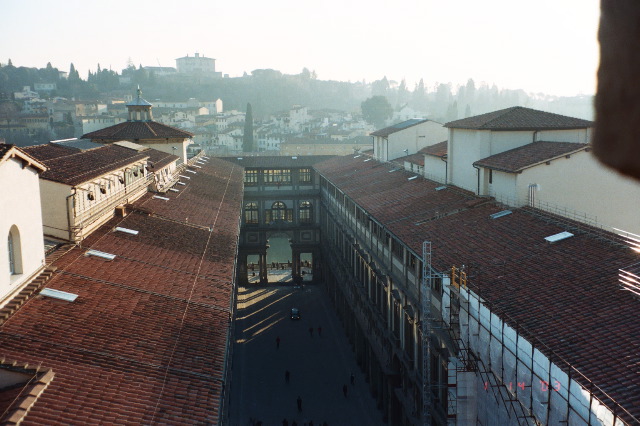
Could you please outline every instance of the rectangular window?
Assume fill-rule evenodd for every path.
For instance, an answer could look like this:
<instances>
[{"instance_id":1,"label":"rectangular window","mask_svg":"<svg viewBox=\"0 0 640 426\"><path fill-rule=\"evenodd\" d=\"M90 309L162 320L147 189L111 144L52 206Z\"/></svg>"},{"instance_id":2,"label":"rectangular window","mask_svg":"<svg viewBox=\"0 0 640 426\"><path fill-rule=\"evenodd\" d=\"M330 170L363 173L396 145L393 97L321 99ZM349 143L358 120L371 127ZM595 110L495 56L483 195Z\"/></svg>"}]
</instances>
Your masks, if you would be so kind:
<instances>
[{"instance_id":1,"label":"rectangular window","mask_svg":"<svg viewBox=\"0 0 640 426\"><path fill-rule=\"evenodd\" d=\"M267 184L277 184L275 185L283 184L287 184L291 183L291 173L290 169L267 169L263 171L264 183Z\"/></svg>"},{"instance_id":2,"label":"rectangular window","mask_svg":"<svg viewBox=\"0 0 640 426\"><path fill-rule=\"evenodd\" d=\"M403 259L403 247L399 242L399 241L392 237L391 241L392 247L392 251L394 256L401 260Z\"/></svg>"},{"instance_id":3,"label":"rectangular window","mask_svg":"<svg viewBox=\"0 0 640 426\"><path fill-rule=\"evenodd\" d=\"M245 171L244 182L244 184L248 186L257 185L258 181L258 170L253 170L249 169Z\"/></svg>"},{"instance_id":4,"label":"rectangular window","mask_svg":"<svg viewBox=\"0 0 640 426\"><path fill-rule=\"evenodd\" d=\"M258 215L258 211L256 210L245 210L245 223L248 224L258 224L259 222Z\"/></svg>"},{"instance_id":5,"label":"rectangular window","mask_svg":"<svg viewBox=\"0 0 640 426\"><path fill-rule=\"evenodd\" d=\"M492 171L490 168L489 173L489 183L492 184Z\"/></svg>"},{"instance_id":6,"label":"rectangular window","mask_svg":"<svg viewBox=\"0 0 640 426\"><path fill-rule=\"evenodd\" d=\"M299 182L302 183L311 183L312 181L311 169L307 168L305 168L299 170Z\"/></svg>"}]
</instances>

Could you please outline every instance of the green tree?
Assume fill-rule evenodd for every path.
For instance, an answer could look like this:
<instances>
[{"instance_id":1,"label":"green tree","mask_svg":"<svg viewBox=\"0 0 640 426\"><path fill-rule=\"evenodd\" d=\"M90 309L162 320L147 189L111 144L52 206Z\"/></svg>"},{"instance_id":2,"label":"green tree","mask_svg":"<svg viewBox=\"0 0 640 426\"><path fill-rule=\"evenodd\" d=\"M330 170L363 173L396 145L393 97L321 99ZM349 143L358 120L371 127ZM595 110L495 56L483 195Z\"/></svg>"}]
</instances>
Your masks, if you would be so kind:
<instances>
[{"instance_id":1,"label":"green tree","mask_svg":"<svg viewBox=\"0 0 640 426\"><path fill-rule=\"evenodd\" d=\"M243 139L243 152L249 152L256 151L254 144L253 129L253 116L251 103L247 103L246 113L245 118L244 132Z\"/></svg>"},{"instance_id":2,"label":"green tree","mask_svg":"<svg viewBox=\"0 0 640 426\"><path fill-rule=\"evenodd\" d=\"M393 110L387 98L383 96L374 96L361 103L361 108L364 119L368 122L379 128L383 127L388 119L392 117Z\"/></svg>"}]
</instances>

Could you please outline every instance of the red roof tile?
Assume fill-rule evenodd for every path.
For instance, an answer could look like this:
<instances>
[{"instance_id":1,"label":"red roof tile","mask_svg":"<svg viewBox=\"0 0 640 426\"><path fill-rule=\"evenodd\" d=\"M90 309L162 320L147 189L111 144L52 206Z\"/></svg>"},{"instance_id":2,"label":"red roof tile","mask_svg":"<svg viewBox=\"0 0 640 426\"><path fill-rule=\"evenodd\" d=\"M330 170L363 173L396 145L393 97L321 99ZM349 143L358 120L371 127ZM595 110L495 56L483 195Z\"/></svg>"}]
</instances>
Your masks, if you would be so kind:
<instances>
[{"instance_id":1,"label":"red roof tile","mask_svg":"<svg viewBox=\"0 0 640 426\"><path fill-rule=\"evenodd\" d=\"M519 107L512 107L446 123L445 127L451 128L466 129L502 131L554 129L580 129L593 127L594 123L590 121L532 109L518 106Z\"/></svg>"},{"instance_id":2,"label":"red roof tile","mask_svg":"<svg viewBox=\"0 0 640 426\"><path fill-rule=\"evenodd\" d=\"M580 151L588 149L590 145L581 143L555 142L548 142L538 141L510 150L476 161L473 165L507 172L516 173L541 163L548 161Z\"/></svg>"},{"instance_id":3,"label":"red roof tile","mask_svg":"<svg viewBox=\"0 0 640 426\"><path fill-rule=\"evenodd\" d=\"M194 137L192 133L154 121L140 122L142 121L127 121L109 127L85 134L81 137L96 140L109 140L113 141L126 140L130 140L134 141L138 140L164 138L189 138Z\"/></svg>"},{"instance_id":4,"label":"red roof tile","mask_svg":"<svg viewBox=\"0 0 640 426\"><path fill-rule=\"evenodd\" d=\"M513 213L493 220L490 215L505 208L488 200L474 207L464 202L474 198L450 189L434 191L435 184L419 179L408 182L401 172L388 173L388 168L372 161L366 163L348 156L332 159L316 165L316 169L419 255L424 240L432 242L432 266L445 274L453 266L465 265L470 287L486 301L490 308L566 371L570 369L560 360L564 360L586 377L581 377L574 373L572 377L588 389L590 380L602 390L595 393L611 409L614 405L601 391L608 394L635 417L640 419L640 407L637 403L637 397L640 384L638 374L640 339L640 301L629 292L622 291L618 281L618 269L638 262L638 255L618 241L615 235L529 208L511 209ZM552 244L545 241L545 237L568 230L576 236ZM624 387L618 383L633 384Z\"/></svg>"},{"instance_id":5,"label":"red roof tile","mask_svg":"<svg viewBox=\"0 0 640 426\"><path fill-rule=\"evenodd\" d=\"M66 148L52 148L50 144L30 147L27 153L37 159L47 166L48 170L41 174L41 178L71 185L77 185L126 166L149 157L146 153L139 153L123 147L111 145L84 151ZM58 155L64 150L68 155Z\"/></svg>"},{"instance_id":6,"label":"red roof tile","mask_svg":"<svg viewBox=\"0 0 640 426\"><path fill-rule=\"evenodd\" d=\"M448 141L444 141L439 143L429 146L423 149L424 153L427 155L439 157L446 157L448 152Z\"/></svg>"},{"instance_id":7,"label":"red roof tile","mask_svg":"<svg viewBox=\"0 0 640 426\"><path fill-rule=\"evenodd\" d=\"M5 356L34 364L42 363L55 371L56 377L29 413L23 424L86 424L103 422L146 424L216 424L219 420L227 362L227 352L234 287L234 266L242 190L242 170L229 162L210 160L170 202L154 199L149 194L138 201L152 214L131 213L123 218L114 218L57 261L58 270L46 287L77 294L78 298L72 303L39 296L31 299L0 327L0 352ZM113 262L84 254L90 248L116 254ZM115 226L138 230L138 236L112 231ZM185 223L185 215L194 219Z\"/></svg>"}]
</instances>

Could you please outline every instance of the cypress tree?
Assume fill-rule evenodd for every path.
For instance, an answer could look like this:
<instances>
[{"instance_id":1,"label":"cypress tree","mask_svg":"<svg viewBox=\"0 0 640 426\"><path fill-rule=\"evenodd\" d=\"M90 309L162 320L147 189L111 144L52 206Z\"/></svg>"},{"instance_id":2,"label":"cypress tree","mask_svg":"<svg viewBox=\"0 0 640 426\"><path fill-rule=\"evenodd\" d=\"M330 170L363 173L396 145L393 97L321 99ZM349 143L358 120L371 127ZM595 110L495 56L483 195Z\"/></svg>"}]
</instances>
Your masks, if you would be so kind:
<instances>
[{"instance_id":1,"label":"cypress tree","mask_svg":"<svg viewBox=\"0 0 640 426\"><path fill-rule=\"evenodd\" d=\"M252 106L248 102L246 111L245 120L243 140L243 152L248 152L257 151L254 145L253 130Z\"/></svg>"}]
</instances>

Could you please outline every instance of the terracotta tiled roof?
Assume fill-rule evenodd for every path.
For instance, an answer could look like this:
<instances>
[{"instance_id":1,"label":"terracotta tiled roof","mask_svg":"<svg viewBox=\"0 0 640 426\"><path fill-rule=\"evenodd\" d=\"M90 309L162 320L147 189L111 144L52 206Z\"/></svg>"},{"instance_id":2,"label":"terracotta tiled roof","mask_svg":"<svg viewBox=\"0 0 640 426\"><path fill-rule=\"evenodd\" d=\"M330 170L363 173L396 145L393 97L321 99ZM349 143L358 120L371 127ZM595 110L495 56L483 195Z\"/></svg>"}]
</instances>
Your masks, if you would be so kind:
<instances>
[{"instance_id":1,"label":"terracotta tiled roof","mask_svg":"<svg viewBox=\"0 0 640 426\"><path fill-rule=\"evenodd\" d=\"M618 243L615 236L529 208L511 209L513 213L494 220L489 216L505 208L490 201L479 201L474 207L473 197L455 192L450 188L435 192L434 184L424 180L407 181L401 172L388 173L388 169L374 161L364 163L349 156L332 159L316 165L318 171L341 189L420 256L423 240L432 242L432 265L437 271L447 272L453 266L465 265L470 287L500 316L566 372L570 370L561 360L566 361L585 376L572 373L571 377L589 389L588 379L601 389L595 394L612 409L613 405L602 392L608 394L635 417L640 419L640 408L637 397L640 393L639 362L640 318L637 314L640 301L629 292L622 291L618 281L618 269L638 262L638 254ZM568 230L576 236L552 244L544 238Z\"/></svg>"},{"instance_id":2,"label":"terracotta tiled roof","mask_svg":"<svg viewBox=\"0 0 640 426\"><path fill-rule=\"evenodd\" d=\"M31 409L24 424L92 424L110 422L117 424L218 424L228 365L227 353L233 302L234 259L242 194L242 169L230 163L211 159L177 194L169 193L170 201L155 199L149 193L136 203L150 213L131 213L124 218L115 218L84 240L82 248L76 247L54 263L58 270L46 287L78 294L74 303L39 296L31 299L0 328L0 351L3 356L36 365L41 363L55 371L55 378ZM88 248L116 254L112 262L85 254ZM138 230L138 236L113 231L115 226Z\"/></svg>"},{"instance_id":3,"label":"terracotta tiled roof","mask_svg":"<svg viewBox=\"0 0 640 426\"><path fill-rule=\"evenodd\" d=\"M70 155L76 153L80 152L80 150L76 148L53 143L49 143L47 144L30 146L22 148L24 151L33 156L42 162L53 159Z\"/></svg>"},{"instance_id":4,"label":"terracotta tiled roof","mask_svg":"<svg viewBox=\"0 0 640 426\"><path fill-rule=\"evenodd\" d=\"M448 141L444 141L424 148L424 153L427 155L445 158L447 157L448 149Z\"/></svg>"},{"instance_id":5,"label":"terracotta tiled roof","mask_svg":"<svg viewBox=\"0 0 640 426\"><path fill-rule=\"evenodd\" d=\"M401 131L413 126L430 121L426 119L411 119L400 123L395 124L379 130L375 131L369 134L372 136L386 137L392 134Z\"/></svg>"},{"instance_id":6,"label":"terracotta tiled roof","mask_svg":"<svg viewBox=\"0 0 640 426\"><path fill-rule=\"evenodd\" d=\"M445 127L463 129L488 130L498 131L503 130L531 130L554 129L579 129L593 127L594 123L590 121L532 109L523 107L512 107L463 119L452 121L445 124Z\"/></svg>"},{"instance_id":7,"label":"terracotta tiled roof","mask_svg":"<svg viewBox=\"0 0 640 426\"><path fill-rule=\"evenodd\" d=\"M590 145L579 143L555 142L544 142L540 141L529 144L491 156L475 162L474 165L486 168L508 172L515 173L544 162L576 152L588 149Z\"/></svg>"},{"instance_id":8,"label":"terracotta tiled roof","mask_svg":"<svg viewBox=\"0 0 640 426\"><path fill-rule=\"evenodd\" d=\"M70 185L76 185L90 180L114 170L117 170L148 157L146 153L138 153L134 151L120 146L110 145L99 148L83 151L67 148L52 148L50 144L30 147L28 153L40 161L40 154L45 159L41 160L49 169L42 174L41 178ZM56 155L63 152L59 150L65 150L68 155ZM46 157L54 157L49 159Z\"/></svg>"},{"instance_id":9,"label":"terracotta tiled roof","mask_svg":"<svg viewBox=\"0 0 640 426\"><path fill-rule=\"evenodd\" d=\"M175 155L166 153L155 149L150 148L142 152L143 153L149 156L148 160L153 166L153 170L158 170L163 167L167 165L180 159L180 157Z\"/></svg>"},{"instance_id":10,"label":"terracotta tiled roof","mask_svg":"<svg viewBox=\"0 0 640 426\"><path fill-rule=\"evenodd\" d=\"M116 141L123 140L137 140L166 138L189 138L194 137L192 133L167 125L153 121L142 122L140 121L127 121L99 130L85 134L81 137L96 140L112 140Z\"/></svg>"},{"instance_id":11,"label":"terracotta tiled roof","mask_svg":"<svg viewBox=\"0 0 640 426\"><path fill-rule=\"evenodd\" d=\"M15 146L16 145L10 144L0 143L0 159L4 157L4 156L11 148Z\"/></svg>"}]
</instances>

